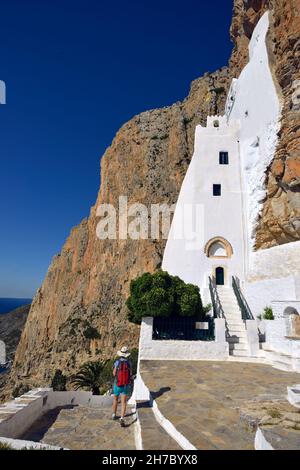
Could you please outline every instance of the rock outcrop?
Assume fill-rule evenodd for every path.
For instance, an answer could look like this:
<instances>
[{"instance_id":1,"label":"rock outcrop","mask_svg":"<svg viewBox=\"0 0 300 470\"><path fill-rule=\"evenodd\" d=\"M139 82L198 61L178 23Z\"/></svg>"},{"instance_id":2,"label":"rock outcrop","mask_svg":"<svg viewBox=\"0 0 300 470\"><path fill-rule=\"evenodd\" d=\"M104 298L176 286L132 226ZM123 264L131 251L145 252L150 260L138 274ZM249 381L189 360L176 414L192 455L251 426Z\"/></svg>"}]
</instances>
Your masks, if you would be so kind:
<instances>
[{"instance_id":1,"label":"rock outcrop","mask_svg":"<svg viewBox=\"0 0 300 470\"><path fill-rule=\"evenodd\" d=\"M160 266L166 240L99 240L96 236L96 227L99 219L96 215L96 209L100 203L110 203L117 207L119 195L127 196L129 205L135 202L141 202L148 206L153 203L166 203L171 205L176 202L182 181L192 155L195 126L200 123L205 124L207 114L223 113L228 88L230 83L228 69L225 67L212 74L208 74L192 83L189 95L184 101L165 108L145 112L135 117L122 127L101 160L101 188L95 205L91 210L89 218L73 229L60 254L54 258L42 286L35 296L27 323L18 348L10 382L28 382L31 386L48 384L57 367L67 374L74 372L84 361L110 357L122 343L136 347L138 340L138 327L129 324L126 319L125 299L128 293L130 280L146 271L153 271ZM85 333L88 329L96 332L92 338Z\"/></svg>"},{"instance_id":2,"label":"rock outcrop","mask_svg":"<svg viewBox=\"0 0 300 470\"><path fill-rule=\"evenodd\" d=\"M0 340L4 341L6 348L6 362L13 361L17 347L29 313L30 309L30 305L24 305L4 315L0 315Z\"/></svg>"},{"instance_id":3,"label":"rock outcrop","mask_svg":"<svg viewBox=\"0 0 300 470\"><path fill-rule=\"evenodd\" d=\"M101 160L101 186L97 201L88 218L72 231L61 253L54 258L43 284L36 294L16 355L8 389L19 380L26 381L31 385L47 385L58 367L69 375L83 362L90 359L109 357L117 346L125 342L131 346L137 346L138 328L127 322L124 301L128 292L130 280L143 272L155 270L161 263L165 240L99 240L96 236L97 215L96 210L99 203L111 203L117 206L120 194L128 197L128 204L135 202L172 204L176 202L182 181L193 153L194 133L196 124L204 124L208 114L223 113L227 93L232 77L238 76L248 59L248 44L255 25L266 9L272 9L271 28L268 41L271 63L277 88L282 100L283 112L279 143L275 158L266 175L267 195L257 232L256 247L260 248L288 242L300 238L300 212L299 191L300 187L299 118L300 99L299 62L300 47L299 30L300 0L235 0L231 31L234 47L229 66L198 79L192 83L189 95L184 101L165 108L145 112L135 117L122 127Z\"/></svg>"}]
</instances>

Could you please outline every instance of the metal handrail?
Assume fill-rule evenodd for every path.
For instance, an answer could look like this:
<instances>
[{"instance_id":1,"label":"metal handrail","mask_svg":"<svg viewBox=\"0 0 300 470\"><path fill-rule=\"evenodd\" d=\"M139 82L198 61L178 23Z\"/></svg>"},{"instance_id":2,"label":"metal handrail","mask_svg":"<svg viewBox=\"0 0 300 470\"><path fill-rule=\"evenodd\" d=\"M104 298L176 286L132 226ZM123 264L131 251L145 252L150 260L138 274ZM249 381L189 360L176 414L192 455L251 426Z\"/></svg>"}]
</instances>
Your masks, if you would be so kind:
<instances>
[{"instance_id":1,"label":"metal handrail","mask_svg":"<svg viewBox=\"0 0 300 470\"><path fill-rule=\"evenodd\" d=\"M215 282L213 281L211 277L209 277L209 286L212 303L214 315L214 318L225 318L224 310L220 301L217 289Z\"/></svg>"},{"instance_id":2,"label":"metal handrail","mask_svg":"<svg viewBox=\"0 0 300 470\"><path fill-rule=\"evenodd\" d=\"M232 276L232 286L240 308L243 320L252 320L255 318L254 317L246 300L240 288L239 281L240 280L236 277Z\"/></svg>"}]
</instances>

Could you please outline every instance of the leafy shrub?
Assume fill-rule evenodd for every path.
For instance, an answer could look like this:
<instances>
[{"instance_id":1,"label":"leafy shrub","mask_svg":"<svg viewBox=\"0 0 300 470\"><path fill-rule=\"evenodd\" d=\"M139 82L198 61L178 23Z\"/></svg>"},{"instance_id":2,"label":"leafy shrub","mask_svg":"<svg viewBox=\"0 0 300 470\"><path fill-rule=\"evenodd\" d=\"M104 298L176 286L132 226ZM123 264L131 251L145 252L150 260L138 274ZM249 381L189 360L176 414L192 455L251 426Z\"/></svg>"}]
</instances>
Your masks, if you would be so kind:
<instances>
[{"instance_id":1,"label":"leafy shrub","mask_svg":"<svg viewBox=\"0 0 300 470\"><path fill-rule=\"evenodd\" d=\"M275 407L273 408L268 409L268 411L267 411L270 417L275 418L280 419L282 416L281 411L276 408Z\"/></svg>"},{"instance_id":2,"label":"leafy shrub","mask_svg":"<svg viewBox=\"0 0 300 470\"><path fill-rule=\"evenodd\" d=\"M13 389L12 395L15 399L16 398L26 393L30 390L30 387L26 384L21 383Z\"/></svg>"},{"instance_id":3,"label":"leafy shrub","mask_svg":"<svg viewBox=\"0 0 300 470\"><path fill-rule=\"evenodd\" d=\"M135 348L131 350L131 354L130 358L132 367L132 374L135 376L137 373L138 355L139 352L137 348Z\"/></svg>"},{"instance_id":4,"label":"leafy shrub","mask_svg":"<svg viewBox=\"0 0 300 470\"><path fill-rule=\"evenodd\" d=\"M184 117L183 121L185 125L186 125L192 122L194 117L193 115L192 117L188 118L189 117Z\"/></svg>"},{"instance_id":5,"label":"leafy shrub","mask_svg":"<svg viewBox=\"0 0 300 470\"><path fill-rule=\"evenodd\" d=\"M272 308L267 306L266 308L265 306L262 316L262 318L266 320L274 320L274 316Z\"/></svg>"},{"instance_id":6,"label":"leafy shrub","mask_svg":"<svg viewBox=\"0 0 300 470\"><path fill-rule=\"evenodd\" d=\"M211 310L212 309L212 305L213 304L209 303L207 305L203 307L203 310L204 314L208 314Z\"/></svg>"},{"instance_id":7,"label":"leafy shrub","mask_svg":"<svg viewBox=\"0 0 300 470\"><path fill-rule=\"evenodd\" d=\"M79 370L71 379L71 383L75 385L75 389L77 390L80 388L86 388L89 390L91 390L94 395L100 395L100 387L104 384L103 370L106 363L99 361L92 362L87 362L82 365Z\"/></svg>"},{"instance_id":8,"label":"leafy shrub","mask_svg":"<svg viewBox=\"0 0 300 470\"><path fill-rule=\"evenodd\" d=\"M93 327L90 325L88 325L86 329L83 332L84 337L88 339L100 339L101 337L101 336L97 329Z\"/></svg>"},{"instance_id":9,"label":"leafy shrub","mask_svg":"<svg viewBox=\"0 0 300 470\"><path fill-rule=\"evenodd\" d=\"M87 362L82 365L77 373L72 377L70 382L74 385L76 390L80 388L85 388L92 391L94 395L104 394L111 389L113 382L113 367L117 357L114 357L106 361L101 361ZM138 349L132 349L130 358L132 366L132 374L136 375L137 371L138 353Z\"/></svg>"},{"instance_id":10,"label":"leafy shrub","mask_svg":"<svg viewBox=\"0 0 300 470\"><path fill-rule=\"evenodd\" d=\"M55 391L66 391L66 376L64 375L63 374L61 370L57 369L52 380L51 387Z\"/></svg>"},{"instance_id":11,"label":"leafy shrub","mask_svg":"<svg viewBox=\"0 0 300 470\"><path fill-rule=\"evenodd\" d=\"M13 448L8 444L4 442L0 442L0 450L13 450Z\"/></svg>"},{"instance_id":12,"label":"leafy shrub","mask_svg":"<svg viewBox=\"0 0 300 470\"><path fill-rule=\"evenodd\" d=\"M212 90L217 94L221 94L226 92L224 91L226 91L224 87L219 87Z\"/></svg>"},{"instance_id":13,"label":"leafy shrub","mask_svg":"<svg viewBox=\"0 0 300 470\"><path fill-rule=\"evenodd\" d=\"M166 271L159 270L152 274L146 273L132 281L130 285L130 295L126 302L128 310L128 317L129 321L139 324L143 316L160 317L170 317L171 315L192 316L199 316L199 318L203 316L203 311L199 288L191 284L187 284L178 277L169 275Z\"/></svg>"}]
</instances>

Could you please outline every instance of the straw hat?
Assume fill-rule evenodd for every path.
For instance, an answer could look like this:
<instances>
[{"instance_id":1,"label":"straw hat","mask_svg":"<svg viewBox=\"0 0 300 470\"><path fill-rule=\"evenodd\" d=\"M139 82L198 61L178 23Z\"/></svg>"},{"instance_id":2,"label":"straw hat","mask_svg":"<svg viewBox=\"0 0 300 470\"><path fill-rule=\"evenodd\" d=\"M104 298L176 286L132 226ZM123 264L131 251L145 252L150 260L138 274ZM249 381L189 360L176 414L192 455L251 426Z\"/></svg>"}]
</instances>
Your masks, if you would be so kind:
<instances>
[{"instance_id":1,"label":"straw hat","mask_svg":"<svg viewBox=\"0 0 300 470\"><path fill-rule=\"evenodd\" d=\"M117 354L119 357L123 357L126 358L130 356L130 353L127 347L125 346L123 346L120 351L117 352Z\"/></svg>"}]
</instances>

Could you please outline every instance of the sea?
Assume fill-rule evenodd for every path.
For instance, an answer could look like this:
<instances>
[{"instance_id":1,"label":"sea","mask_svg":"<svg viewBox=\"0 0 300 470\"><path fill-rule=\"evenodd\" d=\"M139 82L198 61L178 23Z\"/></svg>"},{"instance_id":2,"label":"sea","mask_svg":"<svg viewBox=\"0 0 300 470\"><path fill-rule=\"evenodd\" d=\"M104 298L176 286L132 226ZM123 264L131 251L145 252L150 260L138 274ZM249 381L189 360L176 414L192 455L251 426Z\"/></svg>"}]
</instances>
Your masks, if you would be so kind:
<instances>
[{"instance_id":1,"label":"sea","mask_svg":"<svg viewBox=\"0 0 300 470\"><path fill-rule=\"evenodd\" d=\"M9 312L21 306L29 304L33 301L29 298L0 298L0 314L4 314Z\"/></svg>"}]
</instances>

